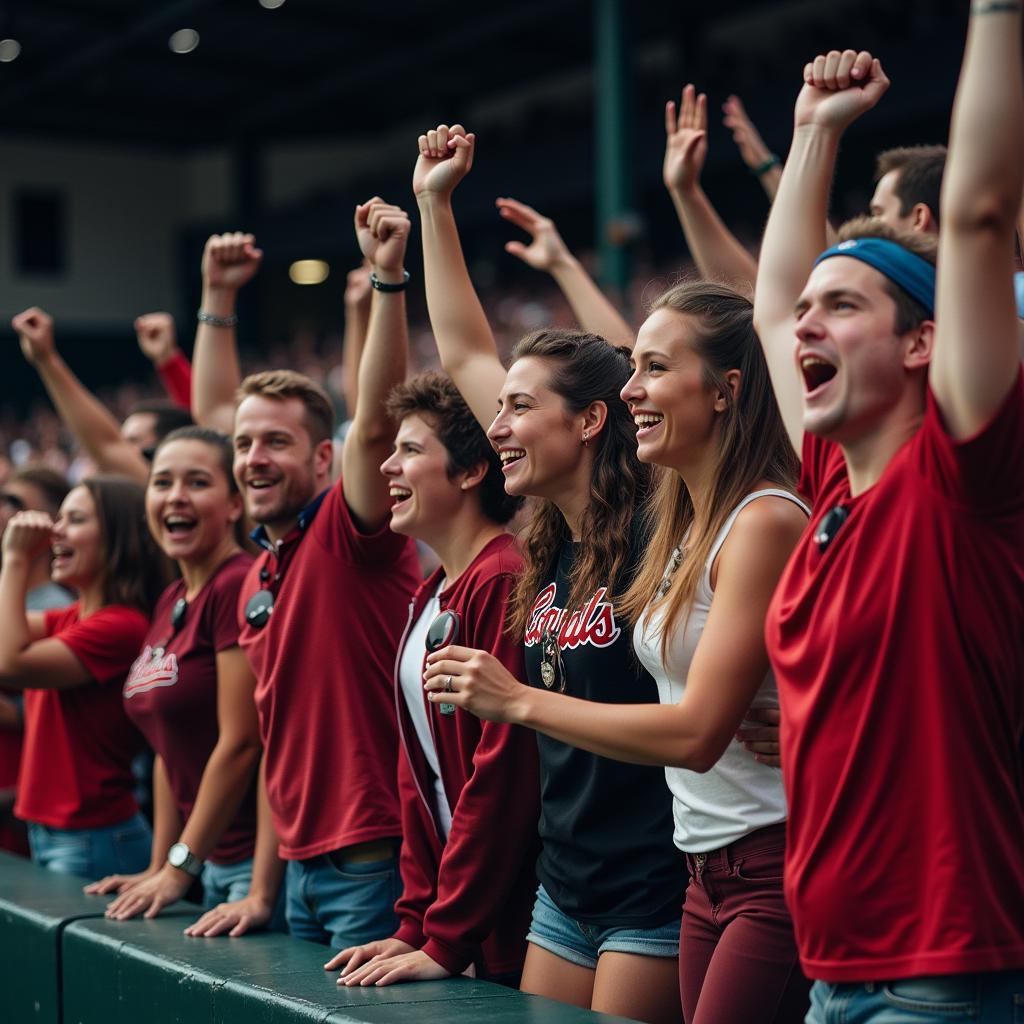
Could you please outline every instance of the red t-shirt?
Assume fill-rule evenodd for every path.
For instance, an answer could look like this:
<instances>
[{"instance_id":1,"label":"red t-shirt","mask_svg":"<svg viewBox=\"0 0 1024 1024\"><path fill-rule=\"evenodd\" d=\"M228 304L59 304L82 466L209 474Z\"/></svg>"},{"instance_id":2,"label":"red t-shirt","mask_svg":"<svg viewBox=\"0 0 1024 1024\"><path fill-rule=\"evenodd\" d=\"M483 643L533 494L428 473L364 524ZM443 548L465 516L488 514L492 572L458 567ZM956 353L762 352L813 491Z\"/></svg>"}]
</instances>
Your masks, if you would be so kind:
<instances>
[{"instance_id":1,"label":"red t-shirt","mask_svg":"<svg viewBox=\"0 0 1024 1024\"><path fill-rule=\"evenodd\" d=\"M238 596L253 559L241 551L225 561L189 605L181 627L175 634L171 625L172 610L187 588L182 579L171 584L160 598L141 653L132 666L123 688L126 712L165 764L168 779L182 822L190 817L205 767L219 737L217 714L217 653L238 646L239 627L237 613ZM216 864L233 864L252 856L256 826L256 792L255 779L237 814L207 859Z\"/></svg>"},{"instance_id":2,"label":"red t-shirt","mask_svg":"<svg viewBox=\"0 0 1024 1024\"><path fill-rule=\"evenodd\" d=\"M369 536L360 533L353 522L339 482L302 515L299 526L273 552L263 552L249 572L239 597L240 641L257 677L256 700L265 755L266 788L283 859L303 859L358 843L401 835L396 777L397 729L391 672L409 601L420 577L414 542L385 528ZM272 614L263 629L254 628L244 621L245 604L261 586L261 571L276 597Z\"/></svg>"},{"instance_id":3,"label":"red t-shirt","mask_svg":"<svg viewBox=\"0 0 1024 1024\"><path fill-rule=\"evenodd\" d=\"M781 698L784 777L789 805L786 893L806 974L833 984L1024 967L1024 830L1019 747L1024 699L1024 381L1018 380L1001 411L979 435L961 443L949 438L931 393L921 429L899 449L874 487L851 499L846 466L839 446L805 435L801 488L813 501L812 529L806 532L783 575L767 616L766 638ZM813 530L828 511L841 502L850 514L824 553L813 542Z\"/></svg>"},{"instance_id":4,"label":"red t-shirt","mask_svg":"<svg viewBox=\"0 0 1024 1024\"><path fill-rule=\"evenodd\" d=\"M120 686L144 639L149 621L141 611L124 606L110 605L79 621L77 602L65 608L45 612L45 635L58 638L73 652L94 681L66 690L26 690L24 699L25 737L15 814L22 819L56 828L79 829L106 827L130 818L138 809L133 794L132 758L143 748L142 739L124 712Z\"/></svg>"}]
</instances>

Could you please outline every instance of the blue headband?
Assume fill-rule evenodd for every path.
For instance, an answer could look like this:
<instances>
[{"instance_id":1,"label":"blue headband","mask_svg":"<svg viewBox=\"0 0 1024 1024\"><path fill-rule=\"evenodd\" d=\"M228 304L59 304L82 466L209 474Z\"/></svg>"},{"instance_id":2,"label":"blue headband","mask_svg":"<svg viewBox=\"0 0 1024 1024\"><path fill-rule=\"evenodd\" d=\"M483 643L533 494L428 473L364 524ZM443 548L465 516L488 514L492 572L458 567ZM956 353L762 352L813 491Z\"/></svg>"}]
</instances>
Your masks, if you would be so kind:
<instances>
[{"instance_id":1,"label":"blue headband","mask_svg":"<svg viewBox=\"0 0 1024 1024\"><path fill-rule=\"evenodd\" d=\"M860 238L841 242L824 251L815 261L815 267L826 259L837 256L845 256L857 259L871 266L900 287L928 311L929 315L934 315L936 278L936 270L932 264L898 244L884 239L874 238Z\"/></svg>"}]
</instances>

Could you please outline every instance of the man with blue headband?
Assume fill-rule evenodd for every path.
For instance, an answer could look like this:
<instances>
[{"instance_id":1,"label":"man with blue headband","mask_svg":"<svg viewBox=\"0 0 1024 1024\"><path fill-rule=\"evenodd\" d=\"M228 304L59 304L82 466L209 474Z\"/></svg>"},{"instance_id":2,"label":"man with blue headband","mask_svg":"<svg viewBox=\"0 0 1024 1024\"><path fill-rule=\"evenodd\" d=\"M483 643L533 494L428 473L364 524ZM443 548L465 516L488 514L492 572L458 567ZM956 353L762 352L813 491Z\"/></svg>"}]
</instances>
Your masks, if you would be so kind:
<instances>
[{"instance_id":1,"label":"man with blue headband","mask_svg":"<svg viewBox=\"0 0 1024 1024\"><path fill-rule=\"evenodd\" d=\"M807 65L796 109L793 143L765 234L756 288L755 317L784 419L802 459L801 489L814 504L811 524L781 579L766 621L768 649L780 691L783 765L789 809L785 886L805 973L815 981L808 1024L918 1020L1010 1021L1024 1003L1024 817L1019 748L1024 727L1024 403L1010 254L1024 177L1024 87L1021 63L1021 3L1007 0L976 0L952 122L935 276L934 235L908 234L866 217L843 227L836 246L824 248L828 194L840 136L850 123L877 103L888 84L879 62L867 53L832 51Z\"/></svg>"}]
</instances>

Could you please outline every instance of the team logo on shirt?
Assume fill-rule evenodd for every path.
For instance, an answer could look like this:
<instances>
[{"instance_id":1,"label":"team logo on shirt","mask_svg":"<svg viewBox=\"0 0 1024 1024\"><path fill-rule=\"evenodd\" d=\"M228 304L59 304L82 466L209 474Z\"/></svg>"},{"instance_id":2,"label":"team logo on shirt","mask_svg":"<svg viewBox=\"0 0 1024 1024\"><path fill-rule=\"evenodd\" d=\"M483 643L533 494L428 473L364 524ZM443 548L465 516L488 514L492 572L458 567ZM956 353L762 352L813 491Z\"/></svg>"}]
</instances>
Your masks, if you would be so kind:
<instances>
[{"instance_id":1,"label":"team logo on shirt","mask_svg":"<svg viewBox=\"0 0 1024 1024\"><path fill-rule=\"evenodd\" d=\"M124 685L123 696L127 699L156 688L174 686L178 680L178 664L176 654L146 645L139 657L133 664Z\"/></svg>"},{"instance_id":2,"label":"team logo on shirt","mask_svg":"<svg viewBox=\"0 0 1024 1024\"><path fill-rule=\"evenodd\" d=\"M541 642L545 634L557 634L558 648L563 651L572 650L587 644L600 648L611 647L621 634L621 630L616 622L612 603L604 599L607 592L607 587L599 587L581 609L568 614L565 609L555 606L556 583L552 582L540 591L530 614L524 638L525 645L531 647Z\"/></svg>"}]
</instances>

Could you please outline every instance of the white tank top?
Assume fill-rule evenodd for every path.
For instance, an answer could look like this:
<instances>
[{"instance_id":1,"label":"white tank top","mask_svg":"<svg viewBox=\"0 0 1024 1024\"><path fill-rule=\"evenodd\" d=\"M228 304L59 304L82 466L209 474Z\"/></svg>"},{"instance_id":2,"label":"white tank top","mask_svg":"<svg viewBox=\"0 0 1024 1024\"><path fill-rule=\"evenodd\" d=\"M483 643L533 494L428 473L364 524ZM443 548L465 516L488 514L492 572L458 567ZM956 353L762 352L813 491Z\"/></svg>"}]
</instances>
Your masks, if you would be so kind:
<instances>
[{"instance_id":1,"label":"white tank top","mask_svg":"<svg viewBox=\"0 0 1024 1024\"><path fill-rule=\"evenodd\" d=\"M703 853L723 847L760 828L785 821L787 813L780 770L758 763L739 742L733 739L718 762L706 774L666 766L666 779L673 796L674 842L679 849L692 853ZM764 489L748 494L730 514L715 539L697 587L689 617L672 635L666 649L666 662L662 661L660 628L664 610L643 613L634 627L634 648L639 659L657 683L661 704L678 703L684 693L687 674L707 619L713 597L711 568L739 513L752 501L767 495L791 500L806 512L810 510L790 492L779 489ZM758 690L751 707L779 707L774 677L769 671Z\"/></svg>"}]
</instances>

